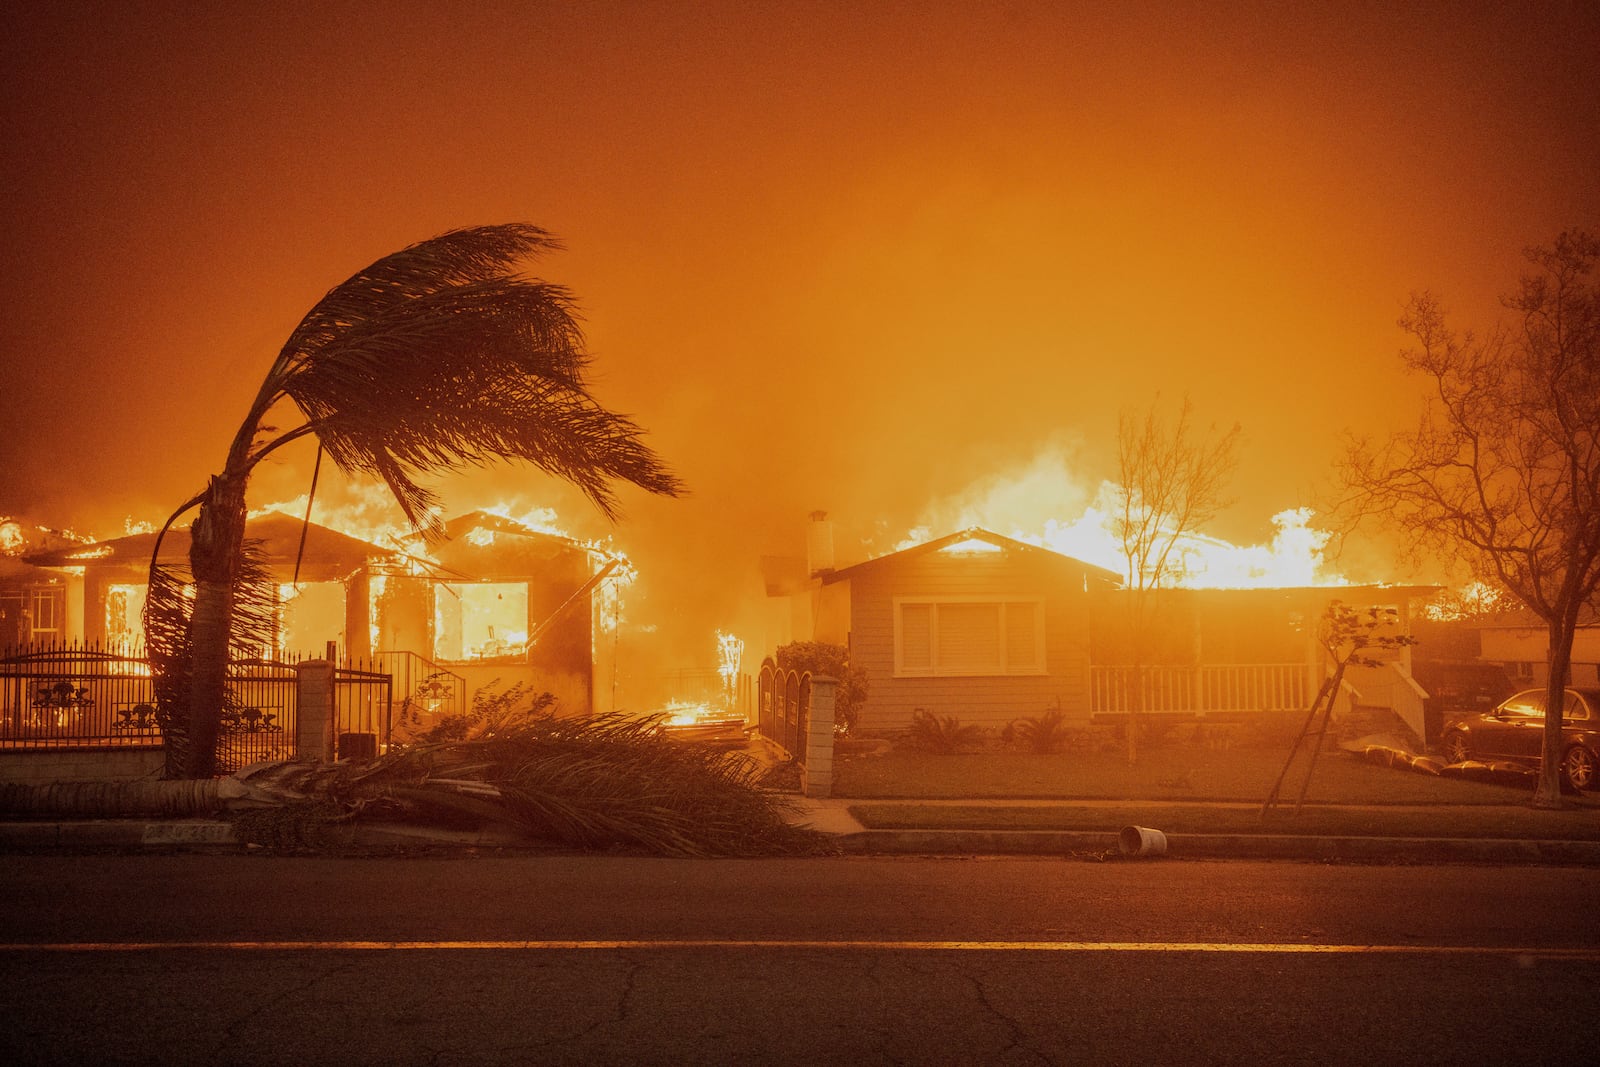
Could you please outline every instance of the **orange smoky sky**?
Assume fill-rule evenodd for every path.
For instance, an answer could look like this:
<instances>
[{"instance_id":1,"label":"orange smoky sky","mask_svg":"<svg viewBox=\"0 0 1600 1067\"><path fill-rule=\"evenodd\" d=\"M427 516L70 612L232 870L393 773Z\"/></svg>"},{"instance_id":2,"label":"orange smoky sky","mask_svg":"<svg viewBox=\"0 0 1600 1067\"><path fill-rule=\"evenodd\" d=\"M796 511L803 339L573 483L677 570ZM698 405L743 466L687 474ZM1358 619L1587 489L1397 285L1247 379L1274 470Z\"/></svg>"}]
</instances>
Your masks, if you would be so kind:
<instances>
[{"instance_id":1,"label":"orange smoky sky","mask_svg":"<svg viewBox=\"0 0 1600 1067\"><path fill-rule=\"evenodd\" d=\"M1600 19L1593 4L395 3L11 4L3 17L5 236L0 342L0 512L113 536L125 517L159 521L213 472L278 346L323 291L380 255L455 226L519 220L555 231L568 247L530 270L574 289L584 310L601 401L636 417L694 492L677 502L626 492L627 521L613 532L571 492L532 471L496 469L449 487L446 502L463 510L502 495L555 508L576 533L612 533L641 566L641 612L710 658L709 629L737 615L762 554L802 553L806 512L831 511L843 559L885 548L984 482L1060 459L1065 508L1113 473L1117 413L1188 394L1202 420L1243 426L1245 451L1218 537L1265 541L1273 512L1318 502L1343 432L1382 433L1413 418L1417 386L1398 375L1396 317L1411 290L1435 288L1464 321L1487 326L1521 267L1520 250L1572 227L1600 227ZM310 449L261 475L254 503L305 492Z\"/></svg>"}]
</instances>

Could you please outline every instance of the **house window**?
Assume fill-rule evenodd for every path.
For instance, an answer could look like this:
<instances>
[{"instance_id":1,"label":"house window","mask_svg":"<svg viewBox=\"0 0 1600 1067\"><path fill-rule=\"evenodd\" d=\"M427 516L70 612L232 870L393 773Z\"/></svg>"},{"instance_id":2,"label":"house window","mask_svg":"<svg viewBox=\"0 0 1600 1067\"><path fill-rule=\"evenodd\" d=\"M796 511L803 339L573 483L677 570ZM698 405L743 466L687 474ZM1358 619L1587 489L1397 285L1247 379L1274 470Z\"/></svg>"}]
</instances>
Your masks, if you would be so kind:
<instances>
[{"instance_id":1,"label":"house window","mask_svg":"<svg viewBox=\"0 0 1600 1067\"><path fill-rule=\"evenodd\" d=\"M528 587L526 583L442 583L435 587L435 657L440 660L455 661L519 656L527 652L528 630Z\"/></svg>"},{"instance_id":2,"label":"house window","mask_svg":"<svg viewBox=\"0 0 1600 1067\"><path fill-rule=\"evenodd\" d=\"M279 603L277 646L280 654L319 656L325 654L328 642L345 645L346 610L346 588L340 581L303 583L299 585L283 584L278 587Z\"/></svg>"},{"instance_id":3,"label":"house window","mask_svg":"<svg viewBox=\"0 0 1600 1067\"><path fill-rule=\"evenodd\" d=\"M990 599L946 600L907 598L895 600L895 675L900 676L956 676L1029 675L1045 673L1043 606L1039 599L994 600Z\"/></svg>"},{"instance_id":4,"label":"house window","mask_svg":"<svg viewBox=\"0 0 1600 1067\"><path fill-rule=\"evenodd\" d=\"M56 586L34 586L28 590L29 632L33 641L48 643L62 640L65 625L65 590Z\"/></svg>"}]
</instances>

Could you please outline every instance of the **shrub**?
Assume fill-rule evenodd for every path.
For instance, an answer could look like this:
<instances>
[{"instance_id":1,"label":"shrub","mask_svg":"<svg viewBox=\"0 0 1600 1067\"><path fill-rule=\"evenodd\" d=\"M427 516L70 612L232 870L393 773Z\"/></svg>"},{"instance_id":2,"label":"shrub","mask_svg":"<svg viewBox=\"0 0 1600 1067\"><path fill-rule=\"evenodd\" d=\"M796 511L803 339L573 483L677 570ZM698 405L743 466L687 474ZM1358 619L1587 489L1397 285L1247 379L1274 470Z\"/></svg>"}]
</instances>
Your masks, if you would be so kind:
<instances>
[{"instance_id":1,"label":"shrub","mask_svg":"<svg viewBox=\"0 0 1600 1067\"><path fill-rule=\"evenodd\" d=\"M1013 721L1007 728L1016 744L1033 753L1048 754L1059 752L1065 747L1069 732L1062 714L1059 710L1051 710L1043 715L1026 717Z\"/></svg>"},{"instance_id":2,"label":"shrub","mask_svg":"<svg viewBox=\"0 0 1600 1067\"><path fill-rule=\"evenodd\" d=\"M939 716L919 708L914 712L907 741L909 747L918 751L942 754L952 754L976 747L982 743L983 729L975 725L962 726L956 716Z\"/></svg>"},{"instance_id":3,"label":"shrub","mask_svg":"<svg viewBox=\"0 0 1600 1067\"><path fill-rule=\"evenodd\" d=\"M775 657L779 670L825 675L839 679L835 700L835 735L849 736L854 733L861 708L867 701L869 686L867 675L864 669L850 665L846 646L820 642L801 641L778 646Z\"/></svg>"}]
</instances>

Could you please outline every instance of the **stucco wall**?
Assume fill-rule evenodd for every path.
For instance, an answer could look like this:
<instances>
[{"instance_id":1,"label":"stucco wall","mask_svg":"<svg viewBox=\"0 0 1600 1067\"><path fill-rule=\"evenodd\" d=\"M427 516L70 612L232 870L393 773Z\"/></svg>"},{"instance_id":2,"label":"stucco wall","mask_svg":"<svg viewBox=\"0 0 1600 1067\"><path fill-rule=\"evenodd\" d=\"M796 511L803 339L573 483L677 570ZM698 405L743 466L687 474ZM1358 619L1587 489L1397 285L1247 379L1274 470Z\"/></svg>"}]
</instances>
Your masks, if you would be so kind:
<instances>
[{"instance_id":1,"label":"stucco wall","mask_svg":"<svg viewBox=\"0 0 1600 1067\"><path fill-rule=\"evenodd\" d=\"M163 769L164 751L158 747L137 749L107 750L86 749L47 751L0 751L0 781L29 782L156 779Z\"/></svg>"}]
</instances>

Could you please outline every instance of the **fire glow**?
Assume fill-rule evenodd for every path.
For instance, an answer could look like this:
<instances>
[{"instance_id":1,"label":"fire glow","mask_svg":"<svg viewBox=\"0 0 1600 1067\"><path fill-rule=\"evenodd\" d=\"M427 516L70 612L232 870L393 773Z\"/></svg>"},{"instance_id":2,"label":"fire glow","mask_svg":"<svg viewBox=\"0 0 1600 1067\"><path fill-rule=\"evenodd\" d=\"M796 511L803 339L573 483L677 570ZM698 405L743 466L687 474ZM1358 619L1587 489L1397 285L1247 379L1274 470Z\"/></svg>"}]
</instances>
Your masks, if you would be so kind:
<instances>
[{"instance_id":1,"label":"fire glow","mask_svg":"<svg viewBox=\"0 0 1600 1067\"><path fill-rule=\"evenodd\" d=\"M1116 532L1119 487L1106 480L1092 496L1065 474L1062 458L1044 454L1031 465L1011 475L984 482L926 511L926 520L893 547L895 552L926 542L944 531L982 528L1090 563L1128 577L1128 562ZM1267 544L1239 545L1201 534L1182 535L1174 544L1167 582L1182 588L1264 588L1348 585L1346 578L1326 572L1324 554L1332 535L1313 527L1314 512L1308 507L1284 510L1272 517L1274 532ZM984 542L961 541L945 549L950 552L976 552L975 545L992 548ZM1062 518L1061 513L1078 513L1075 519Z\"/></svg>"}]
</instances>

